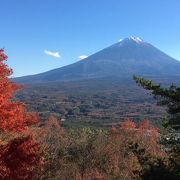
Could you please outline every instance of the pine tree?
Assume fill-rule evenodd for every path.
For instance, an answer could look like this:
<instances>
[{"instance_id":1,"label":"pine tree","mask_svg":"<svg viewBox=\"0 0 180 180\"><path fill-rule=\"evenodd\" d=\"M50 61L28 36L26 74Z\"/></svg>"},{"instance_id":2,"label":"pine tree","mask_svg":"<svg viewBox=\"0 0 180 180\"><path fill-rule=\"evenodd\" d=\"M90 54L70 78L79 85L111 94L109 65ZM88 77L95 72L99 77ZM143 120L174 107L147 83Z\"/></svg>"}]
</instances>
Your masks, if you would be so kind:
<instances>
[{"instance_id":1,"label":"pine tree","mask_svg":"<svg viewBox=\"0 0 180 180\"><path fill-rule=\"evenodd\" d=\"M179 129L180 127L180 87L178 87L173 84L168 88L164 88L159 84L155 83L150 80L146 80L146 79L139 77L135 76L133 77L137 84L143 87L144 89L149 90L150 90L152 94L157 101L157 104L162 106L166 106L167 108L167 113L169 114L168 121L163 125L169 126L175 129Z\"/></svg>"}]
</instances>

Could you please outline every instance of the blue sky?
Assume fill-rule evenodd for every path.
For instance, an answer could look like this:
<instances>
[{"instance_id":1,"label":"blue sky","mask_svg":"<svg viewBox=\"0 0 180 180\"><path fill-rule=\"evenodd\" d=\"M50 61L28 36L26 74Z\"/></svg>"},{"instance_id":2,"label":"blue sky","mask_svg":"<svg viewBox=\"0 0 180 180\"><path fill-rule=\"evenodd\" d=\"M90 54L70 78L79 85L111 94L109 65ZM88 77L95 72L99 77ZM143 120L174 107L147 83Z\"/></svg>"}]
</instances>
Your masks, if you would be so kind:
<instances>
[{"instance_id":1,"label":"blue sky","mask_svg":"<svg viewBox=\"0 0 180 180\"><path fill-rule=\"evenodd\" d=\"M131 36L137 36L149 42L176 59L180 60L180 0L94 0L0 0L0 47L4 47L9 57L8 63L14 70L14 76L19 76L38 73L79 61L79 56L86 55L90 55L118 41L119 39Z\"/></svg>"}]
</instances>

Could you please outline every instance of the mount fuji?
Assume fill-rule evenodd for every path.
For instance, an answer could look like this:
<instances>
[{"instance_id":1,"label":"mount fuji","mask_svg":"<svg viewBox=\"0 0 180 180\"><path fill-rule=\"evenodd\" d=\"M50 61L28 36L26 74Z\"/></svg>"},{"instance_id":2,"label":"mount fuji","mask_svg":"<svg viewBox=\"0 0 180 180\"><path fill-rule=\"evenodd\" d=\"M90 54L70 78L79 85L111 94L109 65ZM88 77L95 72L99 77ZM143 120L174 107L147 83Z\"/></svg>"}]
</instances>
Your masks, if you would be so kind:
<instances>
[{"instance_id":1,"label":"mount fuji","mask_svg":"<svg viewBox=\"0 0 180 180\"><path fill-rule=\"evenodd\" d=\"M70 81L88 79L96 78L117 77L123 78L126 77L132 77L132 75L151 76L169 76L180 75L180 61L177 60L169 56L149 43L145 41L138 37L132 37L123 39L112 45L108 47L103 49L96 53L82 60L72 64L46 72L34 75L27 76L16 78L14 78L14 81L22 83L42 83L60 81Z\"/></svg>"}]
</instances>

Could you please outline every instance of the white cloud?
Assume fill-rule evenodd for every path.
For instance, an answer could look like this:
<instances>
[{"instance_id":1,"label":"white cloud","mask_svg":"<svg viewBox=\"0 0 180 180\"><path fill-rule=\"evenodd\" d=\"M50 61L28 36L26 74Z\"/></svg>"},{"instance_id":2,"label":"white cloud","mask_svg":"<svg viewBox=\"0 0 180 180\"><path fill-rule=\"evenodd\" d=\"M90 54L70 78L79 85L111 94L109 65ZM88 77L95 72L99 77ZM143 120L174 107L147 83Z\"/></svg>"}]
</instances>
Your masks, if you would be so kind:
<instances>
[{"instance_id":1,"label":"white cloud","mask_svg":"<svg viewBox=\"0 0 180 180\"><path fill-rule=\"evenodd\" d=\"M60 52L53 52L48 50L44 50L44 53L48 55L52 56L56 58L61 58L60 54L58 53Z\"/></svg>"},{"instance_id":2,"label":"white cloud","mask_svg":"<svg viewBox=\"0 0 180 180\"><path fill-rule=\"evenodd\" d=\"M82 55L78 57L80 61L81 60L82 60L88 57L87 55Z\"/></svg>"}]
</instances>

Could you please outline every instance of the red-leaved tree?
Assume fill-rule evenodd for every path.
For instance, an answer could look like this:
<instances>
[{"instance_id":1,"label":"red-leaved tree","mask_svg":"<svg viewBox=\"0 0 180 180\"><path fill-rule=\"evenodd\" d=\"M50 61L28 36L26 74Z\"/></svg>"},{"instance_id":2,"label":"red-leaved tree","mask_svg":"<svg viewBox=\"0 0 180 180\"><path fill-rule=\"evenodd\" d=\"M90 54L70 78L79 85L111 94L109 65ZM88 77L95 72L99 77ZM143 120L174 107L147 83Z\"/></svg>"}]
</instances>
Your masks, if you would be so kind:
<instances>
[{"instance_id":1,"label":"red-leaved tree","mask_svg":"<svg viewBox=\"0 0 180 180\"><path fill-rule=\"evenodd\" d=\"M7 56L5 54L3 49L0 49L0 179L35 179L35 169L41 162L41 153L39 144L35 142L31 136L27 134L28 126L32 125L38 122L38 117L36 113L26 112L24 103L13 101L14 93L22 87L18 85L10 80L9 77L12 73L12 69L7 66L5 62L7 60Z\"/></svg>"}]
</instances>

